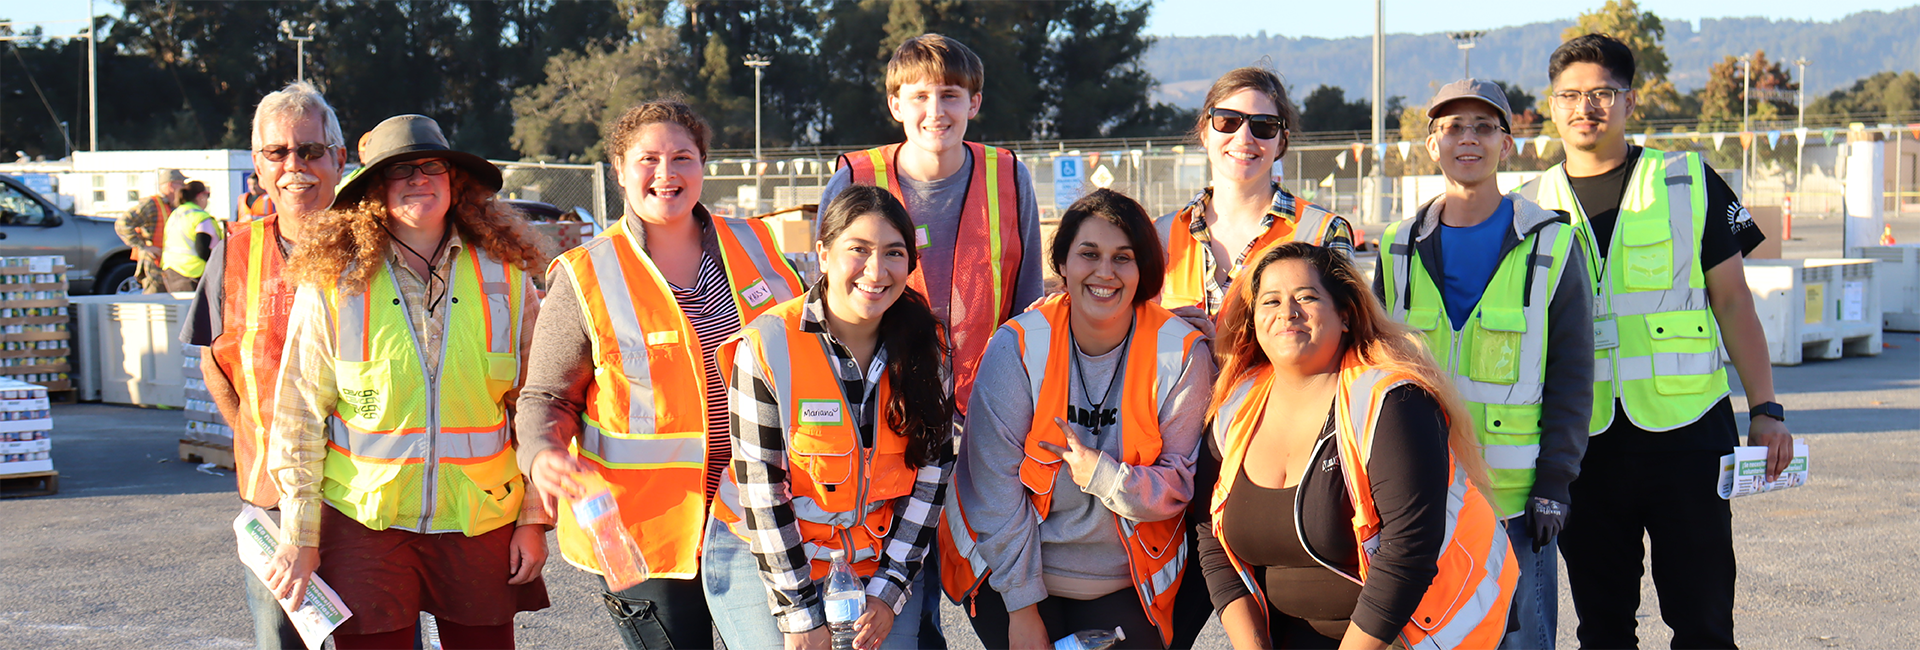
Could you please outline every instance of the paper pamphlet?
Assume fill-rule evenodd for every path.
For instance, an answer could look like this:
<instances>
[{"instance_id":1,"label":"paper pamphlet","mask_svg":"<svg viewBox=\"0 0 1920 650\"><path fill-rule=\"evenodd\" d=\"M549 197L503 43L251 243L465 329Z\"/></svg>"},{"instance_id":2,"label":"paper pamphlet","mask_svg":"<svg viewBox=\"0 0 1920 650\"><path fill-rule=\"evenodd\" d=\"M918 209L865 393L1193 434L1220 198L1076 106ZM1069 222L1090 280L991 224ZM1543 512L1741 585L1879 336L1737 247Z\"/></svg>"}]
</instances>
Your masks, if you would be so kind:
<instances>
[{"instance_id":1,"label":"paper pamphlet","mask_svg":"<svg viewBox=\"0 0 1920 650\"><path fill-rule=\"evenodd\" d=\"M280 605L289 612L289 617L309 650L319 650L333 631L353 614L329 586L317 575L313 575L297 609L289 602L283 600ZM278 527L263 509L248 504L233 523L237 538L240 558L261 580L265 580L268 563L278 545L279 533Z\"/></svg>"},{"instance_id":2,"label":"paper pamphlet","mask_svg":"<svg viewBox=\"0 0 1920 650\"><path fill-rule=\"evenodd\" d=\"M1801 486L1809 480L1808 449L1804 442L1794 442L1793 447L1794 456L1787 468L1772 482L1766 482L1767 448L1763 446L1738 446L1733 454L1724 455L1721 460L1722 468L1719 483L1719 495L1724 499L1728 499Z\"/></svg>"}]
</instances>

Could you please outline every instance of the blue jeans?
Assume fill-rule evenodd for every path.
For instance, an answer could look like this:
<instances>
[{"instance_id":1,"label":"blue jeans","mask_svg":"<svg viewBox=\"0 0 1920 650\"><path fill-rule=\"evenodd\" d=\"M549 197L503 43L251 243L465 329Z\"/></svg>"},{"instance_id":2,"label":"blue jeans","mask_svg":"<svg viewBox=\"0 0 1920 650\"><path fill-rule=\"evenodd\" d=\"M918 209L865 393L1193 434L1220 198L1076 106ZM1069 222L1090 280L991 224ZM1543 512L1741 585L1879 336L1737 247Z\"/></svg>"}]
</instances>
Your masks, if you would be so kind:
<instances>
[{"instance_id":1,"label":"blue jeans","mask_svg":"<svg viewBox=\"0 0 1920 650\"><path fill-rule=\"evenodd\" d=\"M1556 644L1558 611L1557 538L1544 545L1538 553L1534 552L1530 516L1524 514L1510 519L1505 523L1520 573L1513 600L1512 615L1518 620L1518 627L1505 635L1498 646L1503 650L1553 650Z\"/></svg>"},{"instance_id":2,"label":"blue jeans","mask_svg":"<svg viewBox=\"0 0 1920 650\"><path fill-rule=\"evenodd\" d=\"M747 542L734 535L723 522L710 520L704 546L701 577L714 624L729 649L784 648L784 639L773 617L769 589L759 573L759 565ZM910 593L903 610L896 615L889 634L882 644L884 650L917 650L922 601L917 594Z\"/></svg>"},{"instance_id":3,"label":"blue jeans","mask_svg":"<svg viewBox=\"0 0 1920 650\"><path fill-rule=\"evenodd\" d=\"M247 606L252 616L256 648L260 650L305 650L306 645L271 590L248 568L242 565L241 569L245 586Z\"/></svg>"}]
</instances>

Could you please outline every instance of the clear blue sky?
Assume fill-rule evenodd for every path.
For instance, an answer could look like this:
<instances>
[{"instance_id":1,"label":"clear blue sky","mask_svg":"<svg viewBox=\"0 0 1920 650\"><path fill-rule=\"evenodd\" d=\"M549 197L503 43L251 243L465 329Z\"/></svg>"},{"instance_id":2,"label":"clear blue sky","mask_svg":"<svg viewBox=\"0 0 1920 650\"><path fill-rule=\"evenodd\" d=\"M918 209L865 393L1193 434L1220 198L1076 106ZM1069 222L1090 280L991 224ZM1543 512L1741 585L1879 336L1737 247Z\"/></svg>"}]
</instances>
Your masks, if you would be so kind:
<instances>
[{"instance_id":1,"label":"clear blue sky","mask_svg":"<svg viewBox=\"0 0 1920 650\"><path fill-rule=\"evenodd\" d=\"M1330 38L1370 35L1373 27L1373 3L1362 0L1303 1L1293 0L1157 0L1148 29L1151 34L1172 36L1251 35L1263 30L1270 34ZM1564 20L1603 4L1603 0L1576 0L1572 2L1499 2L1484 0L1437 2L1430 0L1385 0L1387 32L1414 33L1494 28L1552 20ZM1912 0L1747 0L1737 3L1707 0L1643 0L1639 5L1670 21L1691 21L1704 17L1762 16L1779 19L1831 21L1863 10L1889 10L1913 5ZM0 18L22 21L77 20L86 16L86 0L5 0L0 3ZM101 14L118 14L121 6L108 0L95 0L95 11ZM82 28L80 23L48 25L47 32L70 34Z\"/></svg>"},{"instance_id":2,"label":"clear blue sky","mask_svg":"<svg viewBox=\"0 0 1920 650\"><path fill-rule=\"evenodd\" d=\"M1271 35L1330 38L1372 35L1374 23L1374 3L1366 0L1156 0L1148 32L1165 36L1249 35L1264 31ZM1385 28L1388 33L1422 33L1493 28L1568 19L1603 5L1605 0L1575 0L1571 2L1521 2L1477 0L1438 2L1430 0L1384 0ZM1889 10L1915 5L1911 0L1745 0L1738 2L1699 0L1640 0L1640 7L1672 22L1712 18L1758 16L1777 19L1831 21L1865 10Z\"/></svg>"}]
</instances>

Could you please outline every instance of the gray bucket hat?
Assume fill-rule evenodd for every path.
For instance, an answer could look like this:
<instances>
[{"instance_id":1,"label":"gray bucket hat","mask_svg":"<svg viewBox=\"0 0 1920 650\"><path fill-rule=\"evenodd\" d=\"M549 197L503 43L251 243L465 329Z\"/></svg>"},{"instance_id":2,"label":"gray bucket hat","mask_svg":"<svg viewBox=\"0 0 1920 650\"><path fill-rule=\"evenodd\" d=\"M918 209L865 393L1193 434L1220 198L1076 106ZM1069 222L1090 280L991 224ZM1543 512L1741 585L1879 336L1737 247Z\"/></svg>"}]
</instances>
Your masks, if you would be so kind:
<instances>
[{"instance_id":1,"label":"gray bucket hat","mask_svg":"<svg viewBox=\"0 0 1920 650\"><path fill-rule=\"evenodd\" d=\"M442 158L471 176L483 186L497 192L503 185L502 174L496 166L479 156L451 149L437 122L424 115L400 115L386 119L369 132L365 149L370 156L363 166L339 186L332 207L344 207L354 205L360 201L384 168L393 164L424 158Z\"/></svg>"}]
</instances>

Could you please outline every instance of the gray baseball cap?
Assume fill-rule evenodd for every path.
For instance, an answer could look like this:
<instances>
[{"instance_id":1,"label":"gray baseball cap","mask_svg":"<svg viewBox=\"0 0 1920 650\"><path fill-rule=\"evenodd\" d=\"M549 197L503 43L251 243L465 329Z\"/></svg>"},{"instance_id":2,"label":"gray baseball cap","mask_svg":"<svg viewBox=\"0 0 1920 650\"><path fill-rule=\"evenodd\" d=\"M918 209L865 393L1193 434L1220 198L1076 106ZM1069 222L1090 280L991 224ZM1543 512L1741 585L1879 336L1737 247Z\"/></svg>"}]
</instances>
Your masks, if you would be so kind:
<instances>
[{"instance_id":1,"label":"gray baseball cap","mask_svg":"<svg viewBox=\"0 0 1920 650\"><path fill-rule=\"evenodd\" d=\"M1482 102L1494 108L1500 117L1503 129L1511 131L1512 113L1505 92L1499 85L1489 81L1467 78L1450 83L1440 88L1429 104L1426 113L1430 120L1436 118L1446 104L1458 100L1474 100Z\"/></svg>"},{"instance_id":2,"label":"gray baseball cap","mask_svg":"<svg viewBox=\"0 0 1920 650\"><path fill-rule=\"evenodd\" d=\"M188 179L179 169L161 168L157 170L157 176L160 183L166 183L170 182L179 183L185 183Z\"/></svg>"}]
</instances>

